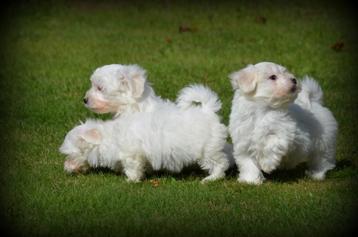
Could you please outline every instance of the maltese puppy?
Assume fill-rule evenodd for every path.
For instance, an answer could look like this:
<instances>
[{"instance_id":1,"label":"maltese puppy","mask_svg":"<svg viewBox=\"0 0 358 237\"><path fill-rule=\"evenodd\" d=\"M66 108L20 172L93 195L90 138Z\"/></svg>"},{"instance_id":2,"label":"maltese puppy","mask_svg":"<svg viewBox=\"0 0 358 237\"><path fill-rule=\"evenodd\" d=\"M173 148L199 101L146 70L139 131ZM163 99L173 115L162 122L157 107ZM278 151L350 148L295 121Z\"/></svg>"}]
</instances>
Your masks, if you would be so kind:
<instances>
[{"instance_id":1,"label":"maltese puppy","mask_svg":"<svg viewBox=\"0 0 358 237\"><path fill-rule=\"evenodd\" d=\"M114 119L119 118L119 115L124 114L131 114L137 112L152 112L163 107L169 106L167 104L177 105L178 108L185 109L194 103L200 102L200 98L195 97L202 97L199 92L203 92L205 97L207 94L207 90L197 88L196 94L193 94L194 89L183 90L183 94L191 92L193 97L193 101L179 98L178 99L176 104L168 100L164 100L160 97L156 95L153 89L148 82L146 72L144 69L137 65L130 65L112 64L100 67L95 70L90 78L92 86L87 92L83 100L86 107L96 113L104 114L105 113L110 113L114 114ZM227 143L225 145L224 151L229 159L230 167L234 166L235 162L232 155L232 145Z\"/></svg>"},{"instance_id":2,"label":"maltese puppy","mask_svg":"<svg viewBox=\"0 0 358 237\"><path fill-rule=\"evenodd\" d=\"M265 180L261 171L269 173L278 168L292 168L302 162L308 162L307 175L316 180L323 180L327 171L335 167L335 148L337 128L337 122L332 114L322 103L323 92L317 82L307 77L300 84L290 72L282 66L268 62L262 62L255 65L250 65L239 71L232 73L229 77L235 91L230 118L229 130L234 146L234 156L240 172L238 181L247 183L260 184Z\"/></svg>"},{"instance_id":3,"label":"maltese puppy","mask_svg":"<svg viewBox=\"0 0 358 237\"><path fill-rule=\"evenodd\" d=\"M221 103L215 93L206 87L199 85L193 85L182 90L178 98L178 106L173 103L163 103L154 112L139 112L122 114L118 119L103 122L90 120L72 129L66 136L59 151L68 157L64 165L65 170L70 173L80 173L85 172L91 167L106 167L118 171L123 171L129 181L137 182L141 180L148 169L155 170L167 170L173 172L179 172L186 166L196 163L203 169L208 171L209 175L203 181L215 180L224 177L230 162L224 151L231 148L226 146L227 128L221 123L219 117L216 113L221 107ZM108 103L105 108L115 108L114 104ZM116 108L121 108L123 103Z\"/></svg>"},{"instance_id":4,"label":"maltese puppy","mask_svg":"<svg viewBox=\"0 0 358 237\"><path fill-rule=\"evenodd\" d=\"M121 114L137 112L149 112L154 110L162 105L169 102L161 99L160 97L156 96L151 86L147 83L146 72L144 69L137 65L127 65L113 64L109 65L106 65L96 69L90 78L92 86L87 92L83 100L86 107L96 113L113 113L115 118Z\"/></svg>"}]
</instances>

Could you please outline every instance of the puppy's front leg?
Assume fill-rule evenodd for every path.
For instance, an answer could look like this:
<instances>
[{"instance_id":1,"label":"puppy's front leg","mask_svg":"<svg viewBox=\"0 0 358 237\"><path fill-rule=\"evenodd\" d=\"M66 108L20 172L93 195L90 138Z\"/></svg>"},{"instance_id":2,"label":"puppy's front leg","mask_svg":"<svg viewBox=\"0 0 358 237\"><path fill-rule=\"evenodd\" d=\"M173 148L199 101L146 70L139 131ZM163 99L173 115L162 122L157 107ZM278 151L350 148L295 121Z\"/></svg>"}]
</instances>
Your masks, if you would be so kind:
<instances>
[{"instance_id":1,"label":"puppy's front leg","mask_svg":"<svg viewBox=\"0 0 358 237\"><path fill-rule=\"evenodd\" d=\"M140 182L144 175L145 162L143 156L138 154L134 154L136 155L124 155L122 159L122 163L124 172L127 177L127 181L130 182Z\"/></svg>"},{"instance_id":2,"label":"puppy's front leg","mask_svg":"<svg viewBox=\"0 0 358 237\"><path fill-rule=\"evenodd\" d=\"M239 169L239 176L238 181L241 182L251 184L255 184L257 185L262 183L265 179L259 167L259 166L254 159L248 156L238 156L240 157L235 157L236 162Z\"/></svg>"},{"instance_id":3,"label":"puppy's front leg","mask_svg":"<svg viewBox=\"0 0 358 237\"><path fill-rule=\"evenodd\" d=\"M265 139L266 141L265 145L261 152L259 152L259 154L258 161L261 168L265 173L270 173L274 170L280 165L282 158L287 152L289 146L287 138L286 140L284 135L270 135Z\"/></svg>"}]
</instances>

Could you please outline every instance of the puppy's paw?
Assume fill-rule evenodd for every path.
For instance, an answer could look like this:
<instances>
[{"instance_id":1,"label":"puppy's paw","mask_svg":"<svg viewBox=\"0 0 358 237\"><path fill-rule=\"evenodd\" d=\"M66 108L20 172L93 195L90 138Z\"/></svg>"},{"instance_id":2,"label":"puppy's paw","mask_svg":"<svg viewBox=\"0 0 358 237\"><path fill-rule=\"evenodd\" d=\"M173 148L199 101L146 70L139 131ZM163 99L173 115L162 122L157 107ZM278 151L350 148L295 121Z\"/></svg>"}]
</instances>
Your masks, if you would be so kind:
<instances>
[{"instance_id":1,"label":"puppy's paw","mask_svg":"<svg viewBox=\"0 0 358 237\"><path fill-rule=\"evenodd\" d=\"M265 179L262 174L256 176L248 175L240 175L238 179L238 182L243 183L255 185L258 185L262 184Z\"/></svg>"},{"instance_id":2,"label":"puppy's paw","mask_svg":"<svg viewBox=\"0 0 358 237\"><path fill-rule=\"evenodd\" d=\"M143 175L130 173L127 172L127 177L126 181L129 182L133 183L137 183L141 182L142 176Z\"/></svg>"},{"instance_id":3,"label":"puppy's paw","mask_svg":"<svg viewBox=\"0 0 358 237\"><path fill-rule=\"evenodd\" d=\"M140 183L141 181L142 180L138 178L132 179L134 178L128 178L125 180L129 183Z\"/></svg>"},{"instance_id":4,"label":"puppy's paw","mask_svg":"<svg viewBox=\"0 0 358 237\"><path fill-rule=\"evenodd\" d=\"M321 181L325 179L325 172L319 171L321 172L306 170L305 174L314 180L319 181Z\"/></svg>"},{"instance_id":5,"label":"puppy's paw","mask_svg":"<svg viewBox=\"0 0 358 237\"><path fill-rule=\"evenodd\" d=\"M225 176L219 175L221 176L215 175L210 175L201 180L202 185L203 184L214 181L218 180L223 178Z\"/></svg>"},{"instance_id":6,"label":"puppy's paw","mask_svg":"<svg viewBox=\"0 0 358 237\"><path fill-rule=\"evenodd\" d=\"M261 159L259 162L262 172L263 171L268 174L269 174L277 168L278 164L279 163L269 159Z\"/></svg>"}]
</instances>

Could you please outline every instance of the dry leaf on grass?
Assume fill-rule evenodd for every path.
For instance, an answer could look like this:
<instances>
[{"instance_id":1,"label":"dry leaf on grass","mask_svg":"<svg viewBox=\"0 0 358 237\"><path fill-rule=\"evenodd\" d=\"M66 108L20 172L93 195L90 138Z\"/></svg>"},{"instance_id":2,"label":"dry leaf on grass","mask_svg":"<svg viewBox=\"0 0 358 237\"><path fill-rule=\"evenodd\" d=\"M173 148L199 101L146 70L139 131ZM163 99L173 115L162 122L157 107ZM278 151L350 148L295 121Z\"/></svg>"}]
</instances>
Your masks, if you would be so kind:
<instances>
[{"instance_id":1,"label":"dry leaf on grass","mask_svg":"<svg viewBox=\"0 0 358 237\"><path fill-rule=\"evenodd\" d=\"M160 181L156 179L152 180L150 180L150 182L153 188L154 187L158 187L160 183Z\"/></svg>"},{"instance_id":2,"label":"dry leaf on grass","mask_svg":"<svg viewBox=\"0 0 358 237\"><path fill-rule=\"evenodd\" d=\"M179 28L179 33L190 32L192 33L197 31L197 28L196 27L192 27L183 25L180 25Z\"/></svg>"},{"instance_id":3,"label":"dry leaf on grass","mask_svg":"<svg viewBox=\"0 0 358 237\"><path fill-rule=\"evenodd\" d=\"M339 41L338 41L331 46L331 48L337 52L339 52L343 50L344 46L344 42L341 40Z\"/></svg>"},{"instance_id":4,"label":"dry leaf on grass","mask_svg":"<svg viewBox=\"0 0 358 237\"><path fill-rule=\"evenodd\" d=\"M262 16L257 16L255 20L255 22L261 24L265 24L267 22L267 18Z\"/></svg>"}]
</instances>

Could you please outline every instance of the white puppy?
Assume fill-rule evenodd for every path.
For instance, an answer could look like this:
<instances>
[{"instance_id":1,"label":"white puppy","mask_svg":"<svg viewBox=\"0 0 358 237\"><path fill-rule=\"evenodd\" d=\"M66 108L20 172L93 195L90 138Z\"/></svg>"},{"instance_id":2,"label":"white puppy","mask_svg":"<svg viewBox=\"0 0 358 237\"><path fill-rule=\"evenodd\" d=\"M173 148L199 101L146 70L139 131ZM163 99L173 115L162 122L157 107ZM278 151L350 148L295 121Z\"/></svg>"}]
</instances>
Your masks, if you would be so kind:
<instances>
[{"instance_id":1,"label":"white puppy","mask_svg":"<svg viewBox=\"0 0 358 237\"><path fill-rule=\"evenodd\" d=\"M202 96L203 97L211 96L212 93L205 89L198 87L195 89L186 89L182 90L181 98L178 98L176 103L163 99L155 94L153 89L148 82L146 72L144 69L137 65L130 65L113 64L100 67L95 70L90 78L92 86L86 93L83 101L86 107L94 112L102 114L106 113L110 113L114 114L114 118L119 118L119 115L124 114L132 114L136 112L151 112L168 106L168 104L177 105L178 108L185 109L192 105L192 103L200 102ZM225 146L224 150L230 162L230 167L235 165L235 164L232 154L232 145L227 143ZM185 98L185 96L190 96L193 98ZM215 101L214 97L211 101Z\"/></svg>"},{"instance_id":2,"label":"white puppy","mask_svg":"<svg viewBox=\"0 0 358 237\"><path fill-rule=\"evenodd\" d=\"M92 86L86 93L84 100L85 106L96 113L112 113L117 117L121 114L137 112L149 112L154 110L162 105L169 102L161 99L160 97L156 96L151 86L148 84L146 76L146 71L138 65L128 65L112 64L100 67L95 70L90 79Z\"/></svg>"},{"instance_id":3,"label":"white puppy","mask_svg":"<svg viewBox=\"0 0 358 237\"><path fill-rule=\"evenodd\" d=\"M337 128L337 123L331 112L326 108L322 106L322 91L317 82L307 77L303 80L301 85L283 66L268 62L264 62L254 65L250 65L243 69L233 73L229 76L233 87L236 91L232 104L232 111L230 117L229 131L231 135L234 147L234 156L240 172L238 181L247 183L258 184L262 183L264 179L262 172L269 173L278 168L292 168L302 162L308 162L308 169L307 174L314 179L321 180L325 178L325 172L335 167L335 148Z\"/></svg>"},{"instance_id":4,"label":"white puppy","mask_svg":"<svg viewBox=\"0 0 358 237\"><path fill-rule=\"evenodd\" d=\"M65 170L70 173L85 172L91 167L107 167L117 171L122 169L130 181L140 181L144 175L147 166L154 170L166 170L179 173L183 167L196 163L203 169L208 171L209 175L203 181L215 180L225 176L225 172L229 166L229 161L223 150L226 142L227 130L216 113L220 109L221 104L216 94L207 88L199 85L183 89L178 99L179 107L172 103L164 103L153 112L141 112L125 114L114 120L108 121L89 121L76 127L68 133L59 151L68 156L65 165ZM192 103L198 101L201 105L196 106Z\"/></svg>"}]
</instances>

